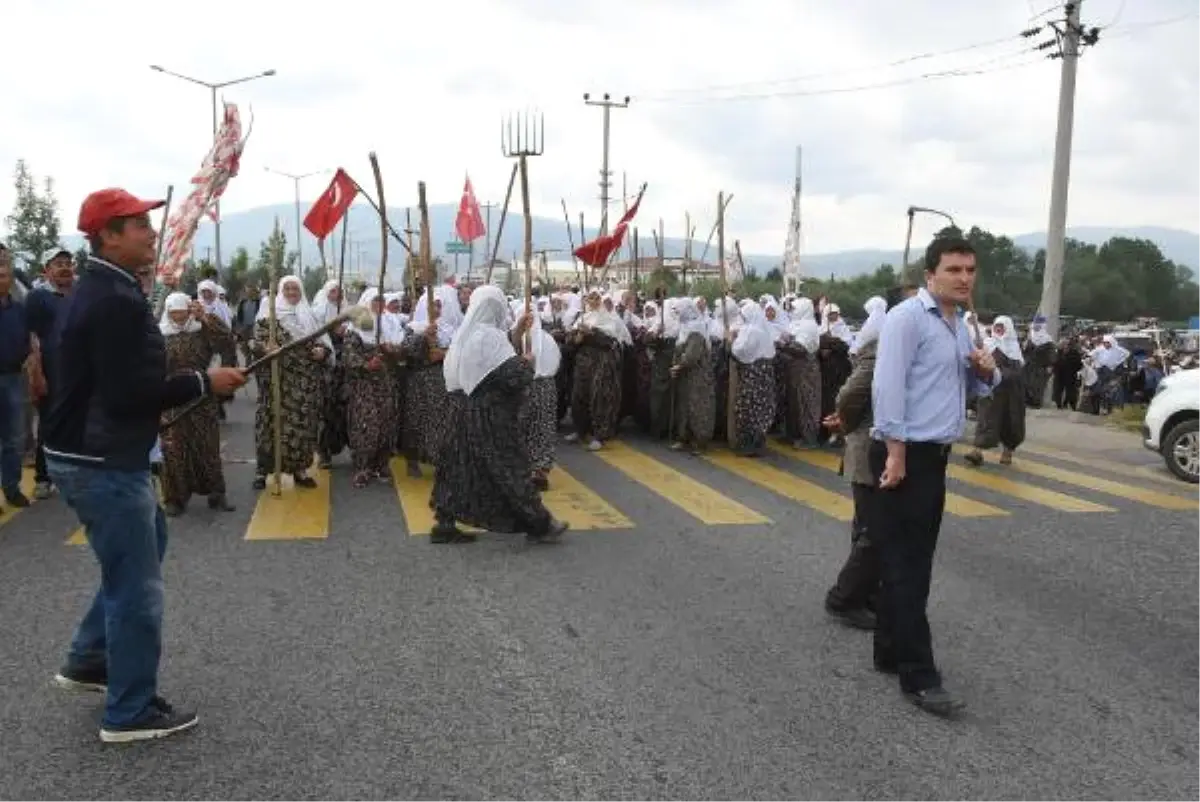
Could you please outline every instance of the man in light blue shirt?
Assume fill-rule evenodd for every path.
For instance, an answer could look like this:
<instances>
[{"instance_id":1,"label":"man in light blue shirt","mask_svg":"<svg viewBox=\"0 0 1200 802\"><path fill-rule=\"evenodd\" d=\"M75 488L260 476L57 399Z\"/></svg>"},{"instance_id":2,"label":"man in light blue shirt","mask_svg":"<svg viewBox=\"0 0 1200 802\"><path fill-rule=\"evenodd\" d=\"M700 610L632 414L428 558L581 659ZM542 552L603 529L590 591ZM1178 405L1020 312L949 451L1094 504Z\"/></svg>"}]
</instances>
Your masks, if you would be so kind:
<instances>
[{"instance_id":1,"label":"man in light blue shirt","mask_svg":"<svg viewBox=\"0 0 1200 802\"><path fill-rule=\"evenodd\" d=\"M873 530L882 570L882 593L874 644L874 659L877 669L898 674L902 691L914 704L936 715L948 715L963 706L960 700L945 690L935 664L926 609L935 550L944 509L946 468L951 446L965 431L967 397L988 394L1000 377L991 355L982 349L963 319L963 310L970 302L976 278L976 254L971 244L961 238L945 237L931 242L924 259L926 288L889 311L879 340L872 384L873 425L868 460L880 492L873 494L868 526Z\"/></svg>"}]
</instances>

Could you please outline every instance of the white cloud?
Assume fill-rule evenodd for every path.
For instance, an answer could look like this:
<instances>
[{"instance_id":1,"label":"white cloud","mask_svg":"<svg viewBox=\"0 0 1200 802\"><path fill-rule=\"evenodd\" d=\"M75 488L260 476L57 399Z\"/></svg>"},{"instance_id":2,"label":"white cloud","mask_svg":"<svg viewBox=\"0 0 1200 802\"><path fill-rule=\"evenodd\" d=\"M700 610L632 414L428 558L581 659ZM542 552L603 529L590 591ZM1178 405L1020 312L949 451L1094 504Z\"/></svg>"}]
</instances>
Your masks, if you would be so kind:
<instances>
[{"instance_id":1,"label":"white cloud","mask_svg":"<svg viewBox=\"0 0 1200 802\"><path fill-rule=\"evenodd\" d=\"M903 236L903 209L910 203L950 209L960 220L1015 234L1045 228L1058 88L1058 62L970 77L843 94L794 94L873 84L948 67L990 69L1019 63L1020 41L922 60L890 70L877 66L904 57L1014 35L1051 1L988 3L755 0L739 2L664 0L464 0L451 4L233 2L218 0L165 13L162 4L138 0L113 7L79 0L7 0L4 11L8 30L56 32L53 50L42 36L9 37L0 85L8 123L0 131L0 167L25 157L37 174L55 176L67 233L79 202L92 188L115 185L154 195L171 182L181 194L207 147L211 122L207 91L149 70L151 63L214 81L275 67L279 76L228 89L225 96L254 112L254 131L239 175L225 196L225 212L291 199L290 182L262 170L265 165L296 173L342 165L369 187L368 150L379 152L389 205L415 204L417 180L427 182L431 202L456 202L464 171L470 171L481 200L502 201L510 167L500 154L499 122L508 112L536 106L546 114L546 154L531 163L534 213L561 217L560 199L597 222L602 112L583 103L582 92L634 95L632 106L612 113L613 196L627 171L631 193L642 180L651 184L640 222L644 231L664 217L668 235L681 236L686 209L704 237L713 218L718 189L734 194L728 226L747 252L778 252L784 244L795 144L805 145L806 249L816 252L858 247L897 247ZM1084 19L1097 25L1122 16L1080 63L1070 223L1196 227L1198 214L1196 21L1139 29L1135 23L1194 13L1192 0L1087 0ZM778 93L776 98L715 103L663 102L664 89L752 83L741 94ZM324 177L301 185L306 202L323 189ZM13 191L3 182L0 209L11 207ZM776 79L815 74L825 76L787 84ZM936 229L929 219L917 239Z\"/></svg>"}]
</instances>

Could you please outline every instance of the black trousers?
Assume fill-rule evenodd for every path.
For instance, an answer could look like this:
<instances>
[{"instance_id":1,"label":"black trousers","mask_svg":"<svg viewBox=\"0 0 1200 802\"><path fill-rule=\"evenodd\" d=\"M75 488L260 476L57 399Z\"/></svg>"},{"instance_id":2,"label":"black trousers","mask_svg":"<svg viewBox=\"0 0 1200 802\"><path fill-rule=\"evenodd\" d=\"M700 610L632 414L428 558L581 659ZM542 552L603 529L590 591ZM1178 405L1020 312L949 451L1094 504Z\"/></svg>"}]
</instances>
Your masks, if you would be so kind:
<instances>
[{"instance_id":1,"label":"black trousers","mask_svg":"<svg viewBox=\"0 0 1200 802\"><path fill-rule=\"evenodd\" d=\"M871 496L869 526L877 550L881 571L881 599L877 612L877 627L874 640L874 660L879 668L897 671L902 690L913 692L941 686L941 679L934 660L931 635L926 612L935 552L945 505L945 474L950 451L949 446L933 443L908 443L906 450L906 477L897 488L876 490ZM872 442L869 452L870 471L877 482L884 468L887 454L884 442Z\"/></svg>"},{"instance_id":2,"label":"black trousers","mask_svg":"<svg viewBox=\"0 0 1200 802\"><path fill-rule=\"evenodd\" d=\"M851 526L851 551L834 584L827 594L827 605L835 610L844 611L866 608L876 611L880 582L880 565L877 550L868 525L871 499L875 490L873 486L851 483L855 511Z\"/></svg>"}]
</instances>

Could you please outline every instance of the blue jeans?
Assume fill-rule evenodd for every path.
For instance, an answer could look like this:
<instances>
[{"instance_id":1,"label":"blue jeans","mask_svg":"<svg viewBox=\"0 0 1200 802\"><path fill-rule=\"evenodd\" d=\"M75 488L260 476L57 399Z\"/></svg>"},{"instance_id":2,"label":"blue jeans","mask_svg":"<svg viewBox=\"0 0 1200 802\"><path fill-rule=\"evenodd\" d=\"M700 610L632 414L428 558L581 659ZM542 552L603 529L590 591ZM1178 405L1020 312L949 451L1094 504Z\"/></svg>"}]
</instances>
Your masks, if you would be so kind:
<instances>
[{"instance_id":1,"label":"blue jeans","mask_svg":"<svg viewBox=\"0 0 1200 802\"><path fill-rule=\"evenodd\" d=\"M49 457L46 462L52 480L85 528L86 537L101 566L101 587L75 633L68 656L68 666L75 668L107 668L107 696L103 724L107 726L133 725L146 717L157 691L157 677L161 649L164 590L160 565L166 550L167 532L165 515L158 502L149 471L122 471L74 465Z\"/></svg>"},{"instance_id":2,"label":"blue jeans","mask_svg":"<svg viewBox=\"0 0 1200 802\"><path fill-rule=\"evenodd\" d=\"M0 487L7 494L19 493L25 445L26 379L23 372L7 374L0 374Z\"/></svg>"}]
</instances>

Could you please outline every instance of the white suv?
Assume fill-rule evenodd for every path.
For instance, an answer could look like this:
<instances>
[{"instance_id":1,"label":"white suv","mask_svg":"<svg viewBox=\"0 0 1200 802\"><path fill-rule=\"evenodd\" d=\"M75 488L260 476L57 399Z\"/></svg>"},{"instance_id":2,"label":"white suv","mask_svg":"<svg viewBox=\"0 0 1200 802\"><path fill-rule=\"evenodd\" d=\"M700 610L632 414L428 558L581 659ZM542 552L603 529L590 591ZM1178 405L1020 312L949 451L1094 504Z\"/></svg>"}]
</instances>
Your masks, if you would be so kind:
<instances>
[{"instance_id":1,"label":"white suv","mask_svg":"<svg viewBox=\"0 0 1200 802\"><path fill-rule=\"evenodd\" d=\"M1200 410L1200 367L1177 372L1161 380L1156 393L1146 411L1142 429L1145 447L1163 455L1167 467L1177 478L1196 484L1200 475Z\"/></svg>"}]
</instances>

